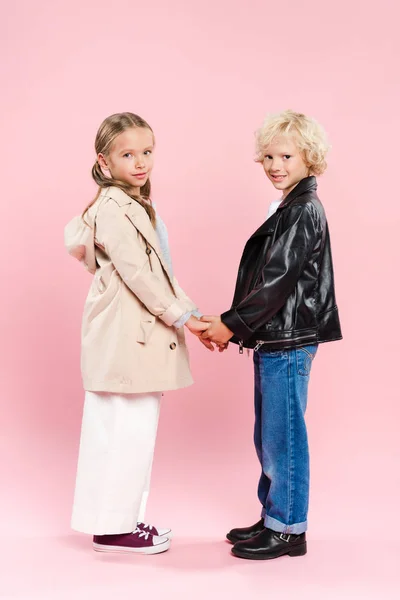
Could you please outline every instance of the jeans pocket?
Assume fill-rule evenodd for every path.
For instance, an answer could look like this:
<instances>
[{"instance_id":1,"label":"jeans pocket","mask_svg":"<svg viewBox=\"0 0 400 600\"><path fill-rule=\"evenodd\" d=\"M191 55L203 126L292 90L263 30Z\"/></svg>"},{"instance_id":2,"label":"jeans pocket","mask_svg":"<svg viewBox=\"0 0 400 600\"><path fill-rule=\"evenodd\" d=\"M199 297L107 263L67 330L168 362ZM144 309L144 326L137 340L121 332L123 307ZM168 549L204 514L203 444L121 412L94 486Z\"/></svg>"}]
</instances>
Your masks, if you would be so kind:
<instances>
[{"instance_id":1,"label":"jeans pocket","mask_svg":"<svg viewBox=\"0 0 400 600\"><path fill-rule=\"evenodd\" d=\"M259 365L259 368L262 381L266 381L272 378L274 379L288 376L289 357L288 352L281 350L276 351L264 351L255 353L256 360Z\"/></svg>"},{"instance_id":2,"label":"jeans pocket","mask_svg":"<svg viewBox=\"0 0 400 600\"><path fill-rule=\"evenodd\" d=\"M318 346L316 345L310 345L296 349L296 357L297 371L299 376L309 377L313 360L316 354Z\"/></svg>"}]
</instances>

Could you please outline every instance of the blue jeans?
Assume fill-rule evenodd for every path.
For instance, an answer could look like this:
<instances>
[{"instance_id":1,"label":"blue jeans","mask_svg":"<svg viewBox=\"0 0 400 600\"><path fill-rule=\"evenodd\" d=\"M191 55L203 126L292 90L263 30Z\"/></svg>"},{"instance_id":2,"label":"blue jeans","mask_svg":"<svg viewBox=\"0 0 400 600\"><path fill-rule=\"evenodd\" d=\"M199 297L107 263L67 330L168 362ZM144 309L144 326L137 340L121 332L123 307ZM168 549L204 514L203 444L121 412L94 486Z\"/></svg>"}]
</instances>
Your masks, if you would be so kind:
<instances>
[{"instance_id":1,"label":"blue jeans","mask_svg":"<svg viewBox=\"0 0 400 600\"><path fill-rule=\"evenodd\" d=\"M255 385L255 419L254 440L257 453L262 469L258 490L265 526L277 532L298 534L306 532L309 495L309 456L307 430L304 416L306 412L309 377L313 359L317 351L318 345L310 345L300 348L278 351L264 351L262 348L254 353Z\"/></svg>"}]
</instances>

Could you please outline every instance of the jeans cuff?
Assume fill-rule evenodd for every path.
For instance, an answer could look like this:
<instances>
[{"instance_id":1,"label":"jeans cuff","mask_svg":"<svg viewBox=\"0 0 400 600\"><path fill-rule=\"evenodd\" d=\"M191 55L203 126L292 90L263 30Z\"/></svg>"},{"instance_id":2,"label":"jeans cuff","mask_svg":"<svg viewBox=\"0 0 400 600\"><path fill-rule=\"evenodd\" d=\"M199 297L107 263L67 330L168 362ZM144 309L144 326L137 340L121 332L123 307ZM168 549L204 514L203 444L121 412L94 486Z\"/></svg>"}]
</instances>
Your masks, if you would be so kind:
<instances>
[{"instance_id":1,"label":"jeans cuff","mask_svg":"<svg viewBox=\"0 0 400 600\"><path fill-rule=\"evenodd\" d=\"M264 520L267 515L265 507L262 507L261 516L262 520L263 518Z\"/></svg>"},{"instance_id":2,"label":"jeans cuff","mask_svg":"<svg viewBox=\"0 0 400 600\"><path fill-rule=\"evenodd\" d=\"M265 519L264 520L265 527L277 532L287 534L293 534L298 535L306 532L308 523L306 521L289 525L287 525L265 514L261 516Z\"/></svg>"}]
</instances>

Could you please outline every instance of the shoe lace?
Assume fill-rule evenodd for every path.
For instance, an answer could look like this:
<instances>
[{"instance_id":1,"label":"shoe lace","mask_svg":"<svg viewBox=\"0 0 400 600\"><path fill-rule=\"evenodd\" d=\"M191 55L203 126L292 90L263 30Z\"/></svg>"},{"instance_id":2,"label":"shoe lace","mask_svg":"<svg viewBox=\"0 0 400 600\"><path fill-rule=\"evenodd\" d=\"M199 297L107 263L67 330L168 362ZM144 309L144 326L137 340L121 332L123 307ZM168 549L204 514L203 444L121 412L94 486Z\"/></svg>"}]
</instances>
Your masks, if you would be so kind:
<instances>
[{"instance_id":1,"label":"shoe lace","mask_svg":"<svg viewBox=\"0 0 400 600\"><path fill-rule=\"evenodd\" d=\"M150 534L150 532L146 532L139 528L139 527L135 527L137 528L132 532L132 535L138 534L139 539L140 538L144 537L145 540L147 540Z\"/></svg>"},{"instance_id":2,"label":"shoe lace","mask_svg":"<svg viewBox=\"0 0 400 600\"><path fill-rule=\"evenodd\" d=\"M153 526L152 525L140 522L137 525L139 529L143 530L146 529L150 532L153 530Z\"/></svg>"}]
</instances>

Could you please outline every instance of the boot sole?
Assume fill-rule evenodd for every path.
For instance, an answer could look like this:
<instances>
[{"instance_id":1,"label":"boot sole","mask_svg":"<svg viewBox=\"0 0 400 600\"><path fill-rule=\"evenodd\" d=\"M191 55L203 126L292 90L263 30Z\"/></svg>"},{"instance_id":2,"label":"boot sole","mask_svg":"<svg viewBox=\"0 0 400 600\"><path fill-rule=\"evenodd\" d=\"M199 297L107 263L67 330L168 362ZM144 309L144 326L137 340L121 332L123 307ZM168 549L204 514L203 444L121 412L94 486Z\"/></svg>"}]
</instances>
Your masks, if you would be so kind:
<instances>
[{"instance_id":1,"label":"boot sole","mask_svg":"<svg viewBox=\"0 0 400 600\"><path fill-rule=\"evenodd\" d=\"M138 548L127 547L107 545L101 544L93 543L93 549L98 552L110 552L128 554L142 554L151 555L161 553L167 551L170 547L170 541L169 539L161 544L153 546Z\"/></svg>"},{"instance_id":2,"label":"boot sole","mask_svg":"<svg viewBox=\"0 0 400 600\"><path fill-rule=\"evenodd\" d=\"M272 554L259 554L237 550L233 547L231 551L233 555L237 557L242 558L253 560L268 560L278 558L287 555L291 557L304 556L307 552L307 543L295 546L288 550Z\"/></svg>"}]
</instances>

